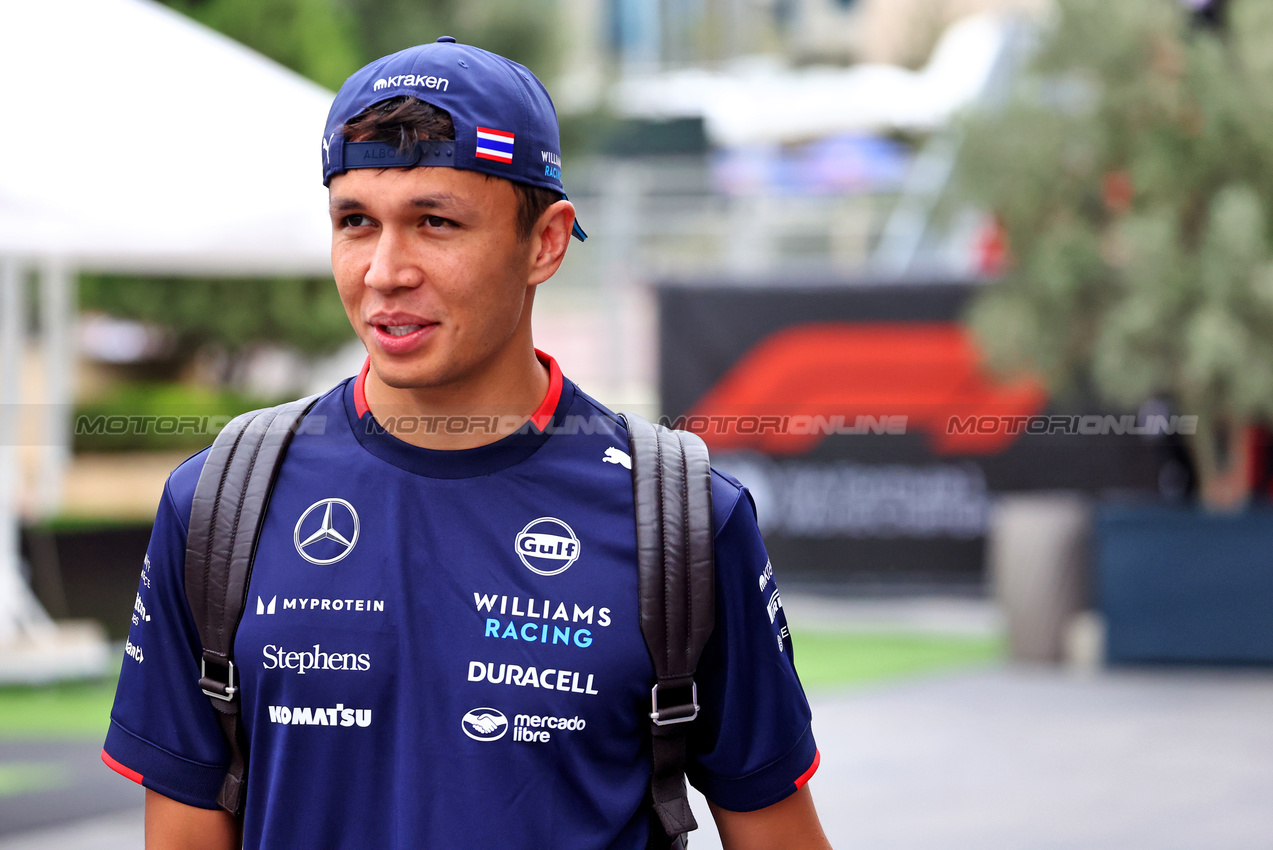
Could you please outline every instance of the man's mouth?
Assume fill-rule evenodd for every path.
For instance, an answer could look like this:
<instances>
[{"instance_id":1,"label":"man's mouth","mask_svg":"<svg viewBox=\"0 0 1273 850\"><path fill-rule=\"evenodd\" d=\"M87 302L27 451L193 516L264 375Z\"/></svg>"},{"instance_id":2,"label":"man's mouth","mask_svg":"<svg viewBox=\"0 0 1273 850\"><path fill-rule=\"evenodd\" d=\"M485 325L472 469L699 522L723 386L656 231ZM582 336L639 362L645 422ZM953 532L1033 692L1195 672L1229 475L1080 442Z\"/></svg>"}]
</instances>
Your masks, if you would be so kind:
<instances>
[{"instance_id":1,"label":"man's mouth","mask_svg":"<svg viewBox=\"0 0 1273 850\"><path fill-rule=\"evenodd\" d=\"M410 324L406 325L377 325L381 330L392 336L401 337L422 329L425 325L417 324Z\"/></svg>"}]
</instances>

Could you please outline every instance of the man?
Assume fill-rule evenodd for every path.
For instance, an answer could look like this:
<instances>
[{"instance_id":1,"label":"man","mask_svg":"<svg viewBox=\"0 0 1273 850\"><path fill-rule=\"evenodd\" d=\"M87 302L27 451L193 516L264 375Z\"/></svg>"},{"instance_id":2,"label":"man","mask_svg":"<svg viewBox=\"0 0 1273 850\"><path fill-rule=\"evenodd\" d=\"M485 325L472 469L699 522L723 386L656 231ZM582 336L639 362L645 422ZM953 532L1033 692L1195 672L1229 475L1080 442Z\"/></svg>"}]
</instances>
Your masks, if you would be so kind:
<instances>
[{"instance_id":1,"label":"man","mask_svg":"<svg viewBox=\"0 0 1273 850\"><path fill-rule=\"evenodd\" d=\"M308 415L280 470L260 537L235 647L249 766L243 825L216 806L228 756L214 712L198 685L199 638L184 594L183 564L192 497L206 453L197 454L173 471L157 514L103 759L145 787L148 848L534 848L643 848L650 832L649 703L653 669L638 623L633 502L626 433L615 415L584 394L532 345L530 315L536 287L556 273L577 224L562 190L556 116L545 89L528 70L503 58L445 39L378 60L349 79L334 101L323 140L324 180L330 187L333 271L348 317L370 355L361 373L322 396ZM713 480L718 620L698 670L700 716L689 729L687 773L711 802L724 845L732 850L827 847L805 783L818 761L780 604L748 496L737 482L717 473Z\"/></svg>"}]
</instances>

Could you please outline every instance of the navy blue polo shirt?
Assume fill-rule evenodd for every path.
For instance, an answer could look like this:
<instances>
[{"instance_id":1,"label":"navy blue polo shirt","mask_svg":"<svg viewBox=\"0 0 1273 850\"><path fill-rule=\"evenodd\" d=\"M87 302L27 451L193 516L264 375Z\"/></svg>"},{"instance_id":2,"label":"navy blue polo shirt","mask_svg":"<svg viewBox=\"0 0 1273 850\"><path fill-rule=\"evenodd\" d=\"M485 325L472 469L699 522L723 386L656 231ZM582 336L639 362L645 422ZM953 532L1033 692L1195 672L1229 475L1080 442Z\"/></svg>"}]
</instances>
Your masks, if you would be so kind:
<instances>
[{"instance_id":1,"label":"navy blue polo shirt","mask_svg":"<svg viewBox=\"0 0 1273 850\"><path fill-rule=\"evenodd\" d=\"M388 435L367 409L360 375L320 398L290 447L267 512L235 647L250 754L244 848L643 848L646 843L650 748L647 718L654 673L638 622L634 516L626 431L616 416L583 393L547 357L552 385L530 428L479 448L456 451L420 449ZM818 764L808 707L794 668L786 621L749 498L737 481L715 472L713 487L717 574L717 622L697 675L702 713L690 730L688 777L710 800L727 810L750 811L781 801L806 781ZM103 758L116 771L182 803L213 809L228 756L213 709L198 687L200 644L184 592L184 550L192 499L205 452L175 469L164 490L142 574Z\"/></svg>"}]
</instances>

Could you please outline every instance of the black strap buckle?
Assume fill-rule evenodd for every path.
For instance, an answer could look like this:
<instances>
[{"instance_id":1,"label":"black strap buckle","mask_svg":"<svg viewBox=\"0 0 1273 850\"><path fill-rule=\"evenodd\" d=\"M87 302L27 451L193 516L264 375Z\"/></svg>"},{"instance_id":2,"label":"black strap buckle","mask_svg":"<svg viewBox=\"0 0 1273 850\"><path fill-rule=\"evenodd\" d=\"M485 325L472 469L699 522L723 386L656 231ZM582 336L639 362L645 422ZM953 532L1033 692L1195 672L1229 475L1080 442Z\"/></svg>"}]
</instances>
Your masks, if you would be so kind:
<instances>
[{"instance_id":1,"label":"black strap buckle","mask_svg":"<svg viewBox=\"0 0 1273 850\"><path fill-rule=\"evenodd\" d=\"M688 686L689 701L665 706L660 704L660 686L657 682L651 690L651 702L652 710L649 716L655 726L663 726L689 722L695 720L699 713L700 707L697 701L697 687L696 682L692 681L687 685L671 686L667 689L674 694L679 692L681 696L685 696L684 692Z\"/></svg>"},{"instance_id":2,"label":"black strap buckle","mask_svg":"<svg viewBox=\"0 0 1273 850\"><path fill-rule=\"evenodd\" d=\"M208 675L208 664L209 658L205 655L201 660L200 668L201 676L199 684L203 693L209 697L229 702L234 700L239 689L235 684L235 666L232 660L213 657L214 672L221 672L225 674L224 678L214 678ZM220 671L216 669L219 665Z\"/></svg>"}]
</instances>

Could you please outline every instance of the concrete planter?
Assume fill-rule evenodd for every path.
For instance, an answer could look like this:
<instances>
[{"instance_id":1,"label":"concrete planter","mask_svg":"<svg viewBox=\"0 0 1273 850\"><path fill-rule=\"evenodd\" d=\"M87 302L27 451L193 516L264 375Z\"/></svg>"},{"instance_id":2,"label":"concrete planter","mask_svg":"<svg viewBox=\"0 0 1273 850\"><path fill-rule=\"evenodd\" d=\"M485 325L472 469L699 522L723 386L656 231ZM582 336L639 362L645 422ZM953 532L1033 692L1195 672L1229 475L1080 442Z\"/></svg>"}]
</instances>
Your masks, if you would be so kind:
<instances>
[{"instance_id":1,"label":"concrete planter","mask_svg":"<svg viewBox=\"0 0 1273 850\"><path fill-rule=\"evenodd\" d=\"M1088 557L1091 520L1091 505L1084 496L1068 493L1034 493L1001 497L992 510L986 557L995 593L1004 615L1010 656L1014 661L1032 663L1059 663L1065 660L1067 636L1074 617L1086 607L1089 594Z\"/></svg>"}]
</instances>

